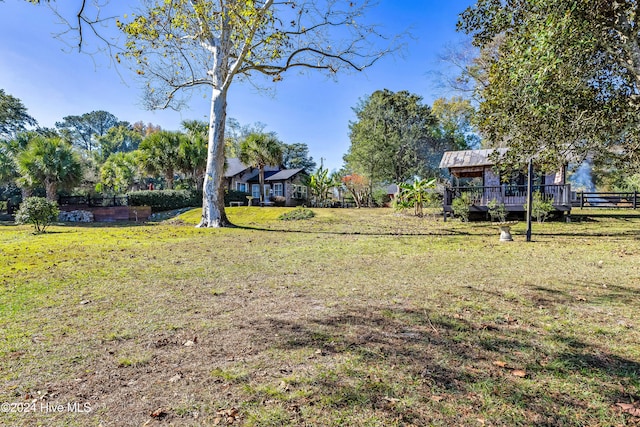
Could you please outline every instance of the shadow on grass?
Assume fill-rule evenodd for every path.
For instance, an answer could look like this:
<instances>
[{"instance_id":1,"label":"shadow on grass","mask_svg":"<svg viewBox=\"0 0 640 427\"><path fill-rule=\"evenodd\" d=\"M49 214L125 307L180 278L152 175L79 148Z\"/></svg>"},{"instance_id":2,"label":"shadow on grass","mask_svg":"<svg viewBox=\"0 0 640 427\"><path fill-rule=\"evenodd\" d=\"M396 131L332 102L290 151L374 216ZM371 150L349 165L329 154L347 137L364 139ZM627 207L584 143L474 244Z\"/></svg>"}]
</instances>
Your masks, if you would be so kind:
<instances>
[{"instance_id":1,"label":"shadow on grass","mask_svg":"<svg viewBox=\"0 0 640 427\"><path fill-rule=\"evenodd\" d=\"M383 237L386 236L457 236L455 235L468 236L473 234L471 233L458 230L446 229L442 229L432 232L406 232L396 231L380 232L358 231L338 231L316 230L277 229L263 227L240 225L235 225L235 228L247 230L281 233L310 234L335 235L347 235L351 236L355 235Z\"/></svg>"},{"instance_id":2,"label":"shadow on grass","mask_svg":"<svg viewBox=\"0 0 640 427\"><path fill-rule=\"evenodd\" d=\"M312 317L302 323L272 318L265 329L278 332L279 340L274 345L285 351L305 349L316 354L321 367L311 382L316 397L322 401L312 403L327 406L328 410L350 409L356 412L363 406L385 414L385 419L420 425L435 423L467 423L479 417L488 421L516 425L583 425L586 419L590 425L605 425L614 419L624 421L624 416L610 409L616 402L634 400L638 395L640 364L571 336L560 334L546 334L506 322L477 323L472 320L448 316L432 312L393 308L354 307L350 310L330 317ZM548 292L554 296L564 297L562 293Z\"/></svg>"}]
</instances>

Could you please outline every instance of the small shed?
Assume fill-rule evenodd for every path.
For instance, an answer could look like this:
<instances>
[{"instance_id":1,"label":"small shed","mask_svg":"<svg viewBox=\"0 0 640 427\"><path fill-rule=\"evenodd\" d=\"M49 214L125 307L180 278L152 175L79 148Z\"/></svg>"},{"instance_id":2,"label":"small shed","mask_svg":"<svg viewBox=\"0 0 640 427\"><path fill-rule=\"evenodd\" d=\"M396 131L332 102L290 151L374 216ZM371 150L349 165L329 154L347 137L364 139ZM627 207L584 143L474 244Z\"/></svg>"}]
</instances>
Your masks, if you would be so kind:
<instances>
[{"instance_id":1,"label":"small shed","mask_svg":"<svg viewBox=\"0 0 640 427\"><path fill-rule=\"evenodd\" d=\"M523 212L527 197L526 174L517 174L510 176L503 176L494 168L495 164L494 158L499 158L507 152L506 148L453 151L444 152L439 168L448 170L452 177L452 183L445 187L443 205L445 212L452 212L451 206L454 199L464 193L470 193L472 202L471 211L484 212L488 210L487 204L493 200L503 204L508 211L515 212ZM571 206L571 197L570 185L565 183L566 175L566 166L552 173L534 172L534 191L538 191L546 198L551 201L557 211L564 212L570 212Z\"/></svg>"}]
</instances>

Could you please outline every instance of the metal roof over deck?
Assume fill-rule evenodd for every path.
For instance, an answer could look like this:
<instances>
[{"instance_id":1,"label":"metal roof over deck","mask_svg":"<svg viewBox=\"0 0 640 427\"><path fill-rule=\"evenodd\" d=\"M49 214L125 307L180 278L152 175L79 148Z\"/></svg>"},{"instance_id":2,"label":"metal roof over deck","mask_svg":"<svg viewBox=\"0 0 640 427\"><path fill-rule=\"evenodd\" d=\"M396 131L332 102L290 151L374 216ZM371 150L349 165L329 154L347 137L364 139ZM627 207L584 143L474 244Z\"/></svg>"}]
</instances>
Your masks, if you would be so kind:
<instances>
[{"instance_id":1,"label":"metal roof over deck","mask_svg":"<svg viewBox=\"0 0 640 427\"><path fill-rule=\"evenodd\" d=\"M448 151L444 153L439 166L441 168L469 168L485 166L490 166L494 164L494 162L490 160L490 156L496 149L501 155L506 152L506 148L499 148L495 149L470 150L456 151Z\"/></svg>"}]
</instances>

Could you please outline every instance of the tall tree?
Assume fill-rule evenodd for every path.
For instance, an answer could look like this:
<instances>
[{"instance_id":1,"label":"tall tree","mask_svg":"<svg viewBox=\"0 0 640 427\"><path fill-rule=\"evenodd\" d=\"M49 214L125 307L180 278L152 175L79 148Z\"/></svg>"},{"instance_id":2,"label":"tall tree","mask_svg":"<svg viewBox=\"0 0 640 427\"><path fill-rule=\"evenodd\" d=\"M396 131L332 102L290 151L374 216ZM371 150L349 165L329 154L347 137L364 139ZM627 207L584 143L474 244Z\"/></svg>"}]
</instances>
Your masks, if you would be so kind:
<instances>
[{"instance_id":1,"label":"tall tree","mask_svg":"<svg viewBox=\"0 0 640 427\"><path fill-rule=\"evenodd\" d=\"M292 144L283 144L283 155L282 166L288 169L293 169L302 168L308 173L315 169L316 163L309 154L309 149L306 143L294 143Z\"/></svg>"},{"instance_id":2,"label":"tall tree","mask_svg":"<svg viewBox=\"0 0 640 427\"><path fill-rule=\"evenodd\" d=\"M480 144L480 139L472 123L475 111L469 100L458 97L454 97L450 99L439 98L434 101L432 107L432 113L437 119L438 123L437 127L440 138L446 140L448 145L452 148L458 150L464 150L474 148L478 148Z\"/></svg>"},{"instance_id":3,"label":"tall tree","mask_svg":"<svg viewBox=\"0 0 640 427\"><path fill-rule=\"evenodd\" d=\"M33 126L37 125L37 121L27 113L27 109L22 103L22 101L5 92L3 89L0 89L0 139L9 139L15 137L16 134L25 130L27 126Z\"/></svg>"},{"instance_id":4,"label":"tall tree","mask_svg":"<svg viewBox=\"0 0 640 427\"><path fill-rule=\"evenodd\" d=\"M96 147L96 158L99 163L103 163L112 153L123 152L130 152L137 149L143 138L139 132L133 129L133 127L126 122L122 122L117 125L109 128L105 134L95 137Z\"/></svg>"},{"instance_id":5,"label":"tall tree","mask_svg":"<svg viewBox=\"0 0 640 427\"><path fill-rule=\"evenodd\" d=\"M251 133L269 133L276 137L275 132L265 132L267 125L261 122L256 122L252 124L240 124L238 120L230 117L226 120L225 131L225 156L229 158L238 158L240 154L240 145Z\"/></svg>"},{"instance_id":6,"label":"tall tree","mask_svg":"<svg viewBox=\"0 0 640 427\"><path fill-rule=\"evenodd\" d=\"M155 125L150 122L146 124L142 121L138 121L132 125L132 129L138 133L138 134L144 138L154 133L158 132L162 130L160 125Z\"/></svg>"},{"instance_id":7,"label":"tall tree","mask_svg":"<svg viewBox=\"0 0 640 427\"><path fill-rule=\"evenodd\" d=\"M83 179L83 167L80 157L67 142L58 137L49 138L41 136L37 136L30 140L25 150L20 152L16 159L20 177L18 182L20 186L25 187L29 190L41 185L45 187L47 200L56 200L58 188L70 188L76 185Z\"/></svg>"},{"instance_id":8,"label":"tall tree","mask_svg":"<svg viewBox=\"0 0 640 427\"><path fill-rule=\"evenodd\" d=\"M109 192L120 193L128 191L132 186L138 177L138 168L139 160L137 156L138 152L115 152L110 155L100 169L100 181L97 186L97 191L105 191Z\"/></svg>"},{"instance_id":9,"label":"tall tree","mask_svg":"<svg viewBox=\"0 0 640 427\"><path fill-rule=\"evenodd\" d=\"M342 183L353 198L357 208L360 208L366 204L372 204L372 199L371 186L366 176L353 173L344 176L342 179Z\"/></svg>"},{"instance_id":10,"label":"tall tree","mask_svg":"<svg viewBox=\"0 0 640 427\"><path fill-rule=\"evenodd\" d=\"M181 143L186 136L179 132L160 131L152 134L143 140L139 147L141 164L148 173L155 174L160 174L164 177L167 189L173 189L174 175L179 166L178 162L179 156L179 148Z\"/></svg>"},{"instance_id":11,"label":"tall tree","mask_svg":"<svg viewBox=\"0 0 640 427\"><path fill-rule=\"evenodd\" d=\"M264 203L264 170L266 165L279 165L282 160L282 146L279 140L270 134L251 134L241 143L239 160L245 164L259 169L260 203Z\"/></svg>"},{"instance_id":12,"label":"tall tree","mask_svg":"<svg viewBox=\"0 0 640 427\"><path fill-rule=\"evenodd\" d=\"M17 166L14 157L6 145L0 145L0 185L5 185L11 183L17 176Z\"/></svg>"},{"instance_id":13,"label":"tall tree","mask_svg":"<svg viewBox=\"0 0 640 427\"><path fill-rule=\"evenodd\" d=\"M591 156L614 157L629 166L640 167L640 118L638 114L640 87L640 28L637 24L639 7L636 1L604 1L580 0L569 2L558 0L541 0L506 2L480 0L463 13L459 28L473 35L475 45L482 48L500 40L490 63L486 86L481 89L480 127L494 143L510 147L506 163L514 165L525 163L528 158L536 157L538 163L553 168L558 164Z\"/></svg>"},{"instance_id":14,"label":"tall tree","mask_svg":"<svg viewBox=\"0 0 640 427\"><path fill-rule=\"evenodd\" d=\"M406 91L394 92L385 89L374 93L362 101L354 110L358 119L350 124L350 133L351 145L344 159L349 169L355 172L366 176L371 186L385 182L402 182L415 176L436 175L439 158L444 150L443 141L437 138L436 121L429 106L422 104L422 98Z\"/></svg>"},{"instance_id":15,"label":"tall tree","mask_svg":"<svg viewBox=\"0 0 640 427\"><path fill-rule=\"evenodd\" d=\"M228 90L235 77L245 79L261 73L275 81L281 80L286 71L294 69L327 71L331 76L344 69L360 70L375 63L388 49L371 49L380 37L374 26L368 25L363 21L363 13L370 7L367 0L323 0L315 2L293 0L284 2L269 0L238 1L234 0L171 1L145 0L141 11L128 22L119 24L127 36L127 55L135 60L135 68L147 81L146 101L151 108L181 107L181 99L176 96L181 89L207 85L212 87L206 176L203 193L203 211L200 226L218 227L230 224L224 212L224 193L223 189L226 109Z\"/></svg>"},{"instance_id":16,"label":"tall tree","mask_svg":"<svg viewBox=\"0 0 640 427\"><path fill-rule=\"evenodd\" d=\"M96 138L105 135L109 129L119 124L117 117L110 113L105 111L100 110L83 114L79 116L65 116L61 122L56 122L56 127L61 131L62 135L70 141L73 145L91 152L97 147Z\"/></svg>"}]
</instances>

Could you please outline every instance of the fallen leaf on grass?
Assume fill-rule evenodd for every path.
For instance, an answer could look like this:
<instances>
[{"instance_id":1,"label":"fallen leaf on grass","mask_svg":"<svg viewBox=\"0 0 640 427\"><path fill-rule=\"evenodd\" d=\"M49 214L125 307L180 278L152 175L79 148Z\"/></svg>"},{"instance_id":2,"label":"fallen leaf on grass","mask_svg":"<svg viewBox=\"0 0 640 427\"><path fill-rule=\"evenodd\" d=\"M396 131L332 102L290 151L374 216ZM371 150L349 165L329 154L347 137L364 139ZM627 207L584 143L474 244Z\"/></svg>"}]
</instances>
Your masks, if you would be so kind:
<instances>
[{"instance_id":1,"label":"fallen leaf on grass","mask_svg":"<svg viewBox=\"0 0 640 427\"><path fill-rule=\"evenodd\" d=\"M230 409L218 410L216 413L217 416L214 420L214 425L219 425L223 420L228 424L232 424L236 421L239 412L235 407Z\"/></svg>"},{"instance_id":2,"label":"fallen leaf on grass","mask_svg":"<svg viewBox=\"0 0 640 427\"><path fill-rule=\"evenodd\" d=\"M163 408L158 408L150 414L151 417L159 419L162 419L169 415L167 411Z\"/></svg>"},{"instance_id":3,"label":"fallen leaf on grass","mask_svg":"<svg viewBox=\"0 0 640 427\"><path fill-rule=\"evenodd\" d=\"M445 399L444 398L443 396L436 395L432 395L431 398L432 401L439 402Z\"/></svg>"},{"instance_id":4,"label":"fallen leaf on grass","mask_svg":"<svg viewBox=\"0 0 640 427\"><path fill-rule=\"evenodd\" d=\"M635 417L640 417L640 408L637 404L619 403L616 403L616 406L620 407L623 411L624 412L629 414Z\"/></svg>"},{"instance_id":5,"label":"fallen leaf on grass","mask_svg":"<svg viewBox=\"0 0 640 427\"><path fill-rule=\"evenodd\" d=\"M503 361L501 361L497 360L493 362L493 365L503 368L505 368L507 367L507 363Z\"/></svg>"},{"instance_id":6,"label":"fallen leaf on grass","mask_svg":"<svg viewBox=\"0 0 640 427\"><path fill-rule=\"evenodd\" d=\"M513 375L520 378L525 378L527 375L526 371L522 370L521 370L516 369L512 371L512 375Z\"/></svg>"},{"instance_id":7,"label":"fallen leaf on grass","mask_svg":"<svg viewBox=\"0 0 640 427\"><path fill-rule=\"evenodd\" d=\"M288 392L290 389L289 385L284 381L281 381L279 385L279 389L284 392Z\"/></svg>"},{"instance_id":8,"label":"fallen leaf on grass","mask_svg":"<svg viewBox=\"0 0 640 427\"><path fill-rule=\"evenodd\" d=\"M513 324L518 322L518 320L514 318L513 318L507 314L507 315L504 316L504 320L509 324Z\"/></svg>"}]
</instances>

